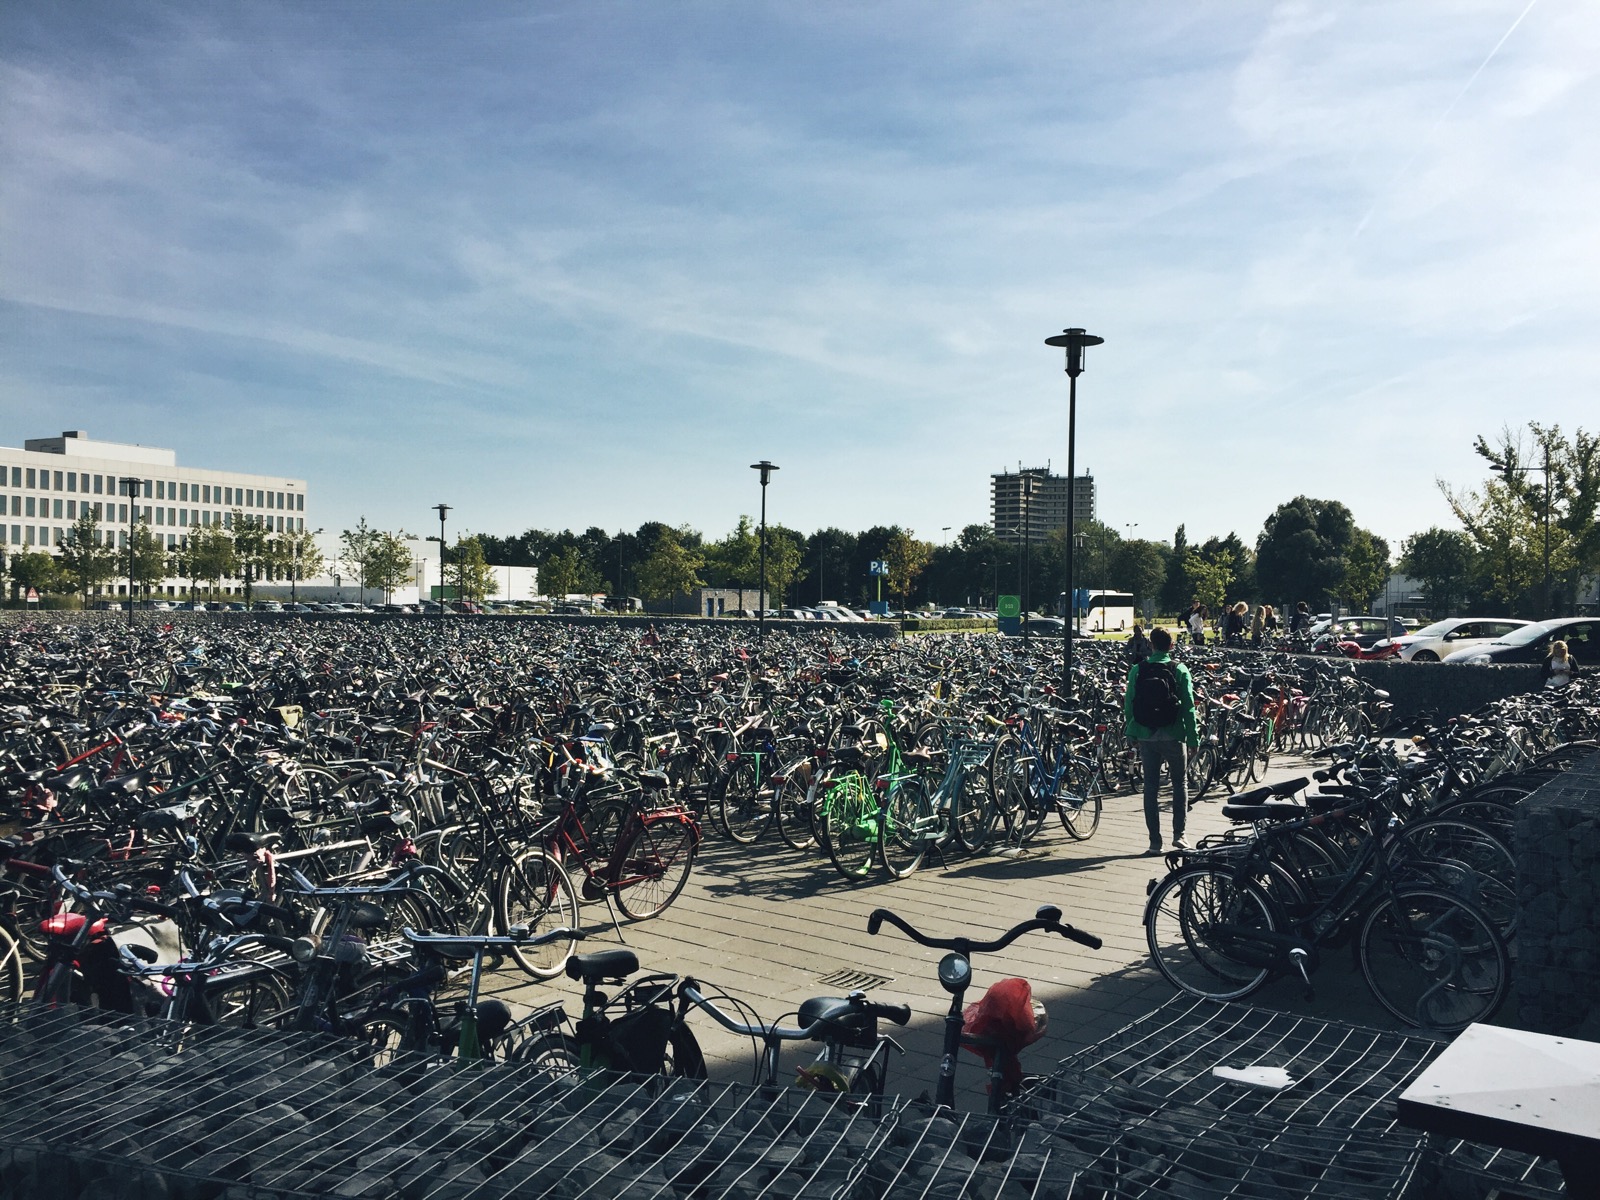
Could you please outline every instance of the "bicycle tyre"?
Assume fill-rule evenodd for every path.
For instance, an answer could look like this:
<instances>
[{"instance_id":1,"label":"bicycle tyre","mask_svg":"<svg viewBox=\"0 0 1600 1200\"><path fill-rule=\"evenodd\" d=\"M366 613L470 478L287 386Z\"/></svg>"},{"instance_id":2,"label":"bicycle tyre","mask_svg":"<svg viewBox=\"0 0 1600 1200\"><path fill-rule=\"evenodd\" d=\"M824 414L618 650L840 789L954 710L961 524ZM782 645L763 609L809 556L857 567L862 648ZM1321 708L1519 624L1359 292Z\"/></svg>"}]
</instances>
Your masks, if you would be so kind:
<instances>
[{"instance_id":1,"label":"bicycle tyre","mask_svg":"<svg viewBox=\"0 0 1600 1200\"><path fill-rule=\"evenodd\" d=\"M240 980L207 986L204 993L204 1002L215 1025L235 1028L275 1028L283 1021L293 1003L293 994L289 986L277 972L264 968L258 972Z\"/></svg>"},{"instance_id":2,"label":"bicycle tyre","mask_svg":"<svg viewBox=\"0 0 1600 1200\"><path fill-rule=\"evenodd\" d=\"M1510 954L1488 915L1447 893L1425 888L1408 888L1383 897L1362 920L1356 947L1358 966L1373 995L1386 1010L1408 1024L1434 1032L1452 1032L1494 1016L1510 987Z\"/></svg>"},{"instance_id":3,"label":"bicycle tyre","mask_svg":"<svg viewBox=\"0 0 1600 1200\"><path fill-rule=\"evenodd\" d=\"M1519 913L1517 895L1517 861L1513 852L1503 843L1473 823L1445 818L1433 818L1409 824L1396 831L1385 848L1391 869L1405 872L1424 885L1452 895L1482 910L1492 921L1497 931L1508 941L1514 936Z\"/></svg>"},{"instance_id":4,"label":"bicycle tyre","mask_svg":"<svg viewBox=\"0 0 1600 1200\"><path fill-rule=\"evenodd\" d=\"M812 806L809 800L809 785L813 774L810 770L793 769L782 775L774 801L774 817L780 839L792 849L803 853L817 846L817 834L813 823Z\"/></svg>"},{"instance_id":5,"label":"bicycle tyre","mask_svg":"<svg viewBox=\"0 0 1600 1200\"><path fill-rule=\"evenodd\" d=\"M753 845L766 831L772 820L772 793L768 789L765 798L756 758L741 754L720 783L721 801L717 808L718 825L731 840L741 845Z\"/></svg>"},{"instance_id":6,"label":"bicycle tyre","mask_svg":"<svg viewBox=\"0 0 1600 1200\"><path fill-rule=\"evenodd\" d=\"M645 823L640 821L626 838L612 861L617 864L616 897L618 906L625 915L636 921L654 918L671 905L685 886L691 873L698 844L692 827L687 820L666 819Z\"/></svg>"},{"instance_id":7,"label":"bicycle tyre","mask_svg":"<svg viewBox=\"0 0 1600 1200\"><path fill-rule=\"evenodd\" d=\"M971 854L981 853L989 844L1000 819L999 808L994 799L991 777L986 767L978 764L966 768L962 774L957 792L951 799L950 817L953 836L960 847Z\"/></svg>"},{"instance_id":8,"label":"bicycle tyre","mask_svg":"<svg viewBox=\"0 0 1600 1200\"><path fill-rule=\"evenodd\" d=\"M1076 783L1070 793L1057 796L1056 809L1058 817L1064 829L1074 840L1085 841L1093 837L1100 825L1103 803L1103 790L1099 779L1093 772L1080 772L1088 776L1080 783Z\"/></svg>"},{"instance_id":9,"label":"bicycle tyre","mask_svg":"<svg viewBox=\"0 0 1600 1200\"><path fill-rule=\"evenodd\" d=\"M581 1049L575 1039L563 1032L551 1030L512 1045L507 1054L508 1061L520 1064L537 1076L544 1076L551 1080L564 1078L581 1068Z\"/></svg>"},{"instance_id":10,"label":"bicycle tyre","mask_svg":"<svg viewBox=\"0 0 1600 1200\"><path fill-rule=\"evenodd\" d=\"M25 995L25 985L21 943L0 926L0 1003L19 1001Z\"/></svg>"},{"instance_id":11,"label":"bicycle tyre","mask_svg":"<svg viewBox=\"0 0 1600 1200\"><path fill-rule=\"evenodd\" d=\"M1009 841L1020 846L1034 839L1042 827L1047 813L1047 808L1032 796L1031 779L1035 759L1024 751L1021 741L1013 734L1005 734L997 741L989 759L989 776L992 801L1000 818L1005 822Z\"/></svg>"},{"instance_id":12,"label":"bicycle tyre","mask_svg":"<svg viewBox=\"0 0 1600 1200\"><path fill-rule=\"evenodd\" d=\"M1217 750L1214 742L1204 741L1199 746L1190 750L1187 757L1186 773L1187 779L1187 802L1190 807L1202 800L1216 779Z\"/></svg>"},{"instance_id":13,"label":"bicycle tyre","mask_svg":"<svg viewBox=\"0 0 1600 1200\"><path fill-rule=\"evenodd\" d=\"M932 816L924 786L919 778L912 776L891 784L886 806L881 815L882 825L880 839L884 868L895 879L908 878L921 866L926 854L927 838Z\"/></svg>"},{"instance_id":14,"label":"bicycle tyre","mask_svg":"<svg viewBox=\"0 0 1600 1200\"><path fill-rule=\"evenodd\" d=\"M1245 961L1240 948L1226 943L1227 927L1241 927L1244 931L1277 932L1281 923L1278 910L1264 891L1254 883L1240 883L1225 869L1199 865L1170 873L1151 894L1143 917L1147 942L1156 969L1174 987L1190 995L1221 1001L1240 1000L1256 992L1274 974L1267 962Z\"/></svg>"},{"instance_id":15,"label":"bicycle tyre","mask_svg":"<svg viewBox=\"0 0 1600 1200\"><path fill-rule=\"evenodd\" d=\"M858 772L852 771L832 781L820 804L822 817L819 833L830 861L841 876L852 882L866 878L871 872L877 854L875 806L867 790L865 778Z\"/></svg>"},{"instance_id":16,"label":"bicycle tyre","mask_svg":"<svg viewBox=\"0 0 1600 1200\"><path fill-rule=\"evenodd\" d=\"M517 925L526 925L533 933L544 933L559 928L578 929L580 921L578 900L572 881L560 863L541 847L530 847L523 850L502 868L495 882L494 917L498 929L505 932ZM510 955L522 971L536 979L553 979L562 973L576 939L563 939L542 946L513 948Z\"/></svg>"}]
</instances>

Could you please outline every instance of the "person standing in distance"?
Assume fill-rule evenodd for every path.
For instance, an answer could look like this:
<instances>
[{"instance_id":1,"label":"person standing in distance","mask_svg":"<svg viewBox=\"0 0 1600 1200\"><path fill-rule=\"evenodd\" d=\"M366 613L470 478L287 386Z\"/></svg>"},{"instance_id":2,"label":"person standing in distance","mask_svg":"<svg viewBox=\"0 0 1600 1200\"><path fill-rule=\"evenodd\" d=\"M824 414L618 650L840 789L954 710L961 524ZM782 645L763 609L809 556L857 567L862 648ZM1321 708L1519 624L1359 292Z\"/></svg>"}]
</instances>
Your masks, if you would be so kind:
<instances>
[{"instance_id":1,"label":"person standing in distance","mask_svg":"<svg viewBox=\"0 0 1600 1200\"><path fill-rule=\"evenodd\" d=\"M1130 668L1124 700L1125 733L1139 745L1144 775L1144 809L1150 840L1148 855L1160 854L1163 848L1159 805L1161 765L1167 766L1173 798L1173 848L1189 849L1185 833L1187 806L1186 751L1200 744L1192 681L1187 667L1171 660L1172 638L1168 631L1158 626L1150 632L1152 656Z\"/></svg>"}]
</instances>

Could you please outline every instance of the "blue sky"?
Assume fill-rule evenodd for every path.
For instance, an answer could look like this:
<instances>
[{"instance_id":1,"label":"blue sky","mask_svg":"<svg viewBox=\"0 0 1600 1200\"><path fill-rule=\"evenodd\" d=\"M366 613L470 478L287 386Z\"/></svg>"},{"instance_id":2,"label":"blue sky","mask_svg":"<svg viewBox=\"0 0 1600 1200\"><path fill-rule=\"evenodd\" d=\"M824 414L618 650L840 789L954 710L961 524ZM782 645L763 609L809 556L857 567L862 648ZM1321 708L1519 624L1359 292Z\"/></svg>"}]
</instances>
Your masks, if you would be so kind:
<instances>
[{"instance_id":1,"label":"blue sky","mask_svg":"<svg viewBox=\"0 0 1600 1200\"><path fill-rule=\"evenodd\" d=\"M1143 536L1256 534L1273 507L1299 493L1340 500L1391 542L1449 518L1434 481L1481 479L1472 437L1531 419L1596 429L1600 412L1600 8L1584 3L818 3L8 3L0 7L0 444L79 427L100 438L175 446L182 463L307 477L318 524L427 531L441 499L462 528L496 533L667 520L720 536L759 504L754 460L776 461L768 518L802 528L900 523L931 539L987 517L987 475L1018 463L1066 465L1067 378L1043 339L1070 324L1106 337L1079 382L1078 462L1099 480L1102 519Z\"/></svg>"}]
</instances>

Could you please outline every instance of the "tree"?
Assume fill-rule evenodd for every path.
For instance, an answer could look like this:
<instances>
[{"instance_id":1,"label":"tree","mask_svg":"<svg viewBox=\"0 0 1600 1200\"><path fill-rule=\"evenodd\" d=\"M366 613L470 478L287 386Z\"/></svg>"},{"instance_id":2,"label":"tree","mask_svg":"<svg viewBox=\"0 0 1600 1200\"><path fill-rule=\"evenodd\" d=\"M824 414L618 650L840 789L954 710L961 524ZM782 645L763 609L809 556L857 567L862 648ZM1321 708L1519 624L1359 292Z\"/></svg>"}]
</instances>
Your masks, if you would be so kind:
<instances>
[{"instance_id":1,"label":"tree","mask_svg":"<svg viewBox=\"0 0 1600 1200\"><path fill-rule=\"evenodd\" d=\"M297 531L280 534L272 540L269 550L270 569L276 576L289 579L295 583L322 573L325 565L324 557L316 543L314 534L310 531Z\"/></svg>"},{"instance_id":2,"label":"tree","mask_svg":"<svg viewBox=\"0 0 1600 1200\"><path fill-rule=\"evenodd\" d=\"M370 582L366 585L383 591L385 603L391 602L394 590L415 580L415 560L407 538L402 534L380 532L375 535L367 562Z\"/></svg>"},{"instance_id":3,"label":"tree","mask_svg":"<svg viewBox=\"0 0 1600 1200\"><path fill-rule=\"evenodd\" d=\"M1167 557L1161 544L1143 539L1124 541L1119 549L1113 575L1116 585L1132 593L1134 597L1136 608L1155 604L1168 575Z\"/></svg>"},{"instance_id":4,"label":"tree","mask_svg":"<svg viewBox=\"0 0 1600 1200\"><path fill-rule=\"evenodd\" d=\"M271 532L266 518L247 514L235 508L230 516L235 558L235 569L243 584L244 603L248 608L252 603L254 583L266 575L271 566Z\"/></svg>"},{"instance_id":5,"label":"tree","mask_svg":"<svg viewBox=\"0 0 1600 1200\"><path fill-rule=\"evenodd\" d=\"M776 606L782 606L791 586L796 585L807 577L808 571L804 561L805 539L796 531L783 526L768 526L767 571L768 590L771 596L776 598ZM769 598L768 607L775 606L773 600Z\"/></svg>"},{"instance_id":6,"label":"tree","mask_svg":"<svg viewBox=\"0 0 1600 1200\"><path fill-rule=\"evenodd\" d=\"M1214 613L1220 610L1229 593L1229 589L1233 581L1230 567L1226 563L1207 560L1192 549L1188 553L1185 573L1191 584L1194 598L1204 604Z\"/></svg>"},{"instance_id":7,"label":"tree","mask_svg":"<svg viewBox=\"0 0 1600 1200\"><path fill-rule=\"evenodd\" d=\"M365 601L365 590L378 587L372 569L372 562L381 534L367 525L363 515L354 529L343 530L340 535L341 550L339 560L346 574L356 579L361 601Z\"/></svg>"},{"instance_id":8,"label":"tree","mask_svg":"<svg viewBox=\"0 0 1600 1200\"><path fill-rule=\"evenodd\" d=\"M1170 555L1167 560L1167 570L1160 597L1162 608L1167 612L1180 614L1186 610L1195 596L1193 585L1187 574L1188 545L1185 526L1181 523L1176 530Z\"/></svg>"},{"instance_id":9,"label":"tree","mask_svg":"<svg viewBox=\"0 0 1600 1200\"><path fill-rule=\"evenodd\" d=\"M705 548L706 575L724 587L740 589L741 594L740 608L745 608L741 595L745 589L758 587L760 564L760 538L751 518L741 514L735 529L722 541L708 544Z\"/></svg>"},{"instance_id":10,"label":"tree","mask_svg":"<svg viewBox=\"0 0 1600 1200\"><path fill-rule=\"evenodd\" d=\"M552 553L538 569L542 594L558 600L577 591L583 566L581 558L575 547L569 546Z\"/></svg>"},{"instance_id":11,"label":"tree","mask_svg":"<svg viewBox=\"0 0 1600 1200\"><path fill-rule=\"evenodd\" d=\"M1257 583L1264 596L1285 608L1302 599L1320 603L1321 598L1334 596L1340 589L1345 573L1344 556L1355 530L1353 515L1344 504L1300 496L1278 507L1268 518L1257 541L1255 566Z\"/></svg>"},{"instance_id":12,"label":"tree","mask_svg":"<svg viewBox=\"0 0 1600 1200\"><path fill-rule=\"evenodd\" d=\"M100 585L114 578L117 565L114 541L108 545L102 535L98 512L86 503L80 517L66 531L58 551L58 568L62 576L81 594L85 607L89 604L91 592Z\"/></svg>"},{"instance_id":13,"label":"tree","mask_svg":"<svg viewBox=\"0 0 1600 1200\"><path fill-rule=\"evenodd\" d=\"M57 562L53 555L40 551L23 551L11 555L9 572L13 598L21 598L30 588L42 594L57 590L60 580Z\"/></svg>"},{"instance_id":14,"label":"tree","mask_svg":"<svg viewBox=\"0 0 1600 1200\"><path fill-rule=\"evenodd\" d=\"M480 602L487 597L499 592L493 569L487 562L482 542L476 535L458 541L456 549L456 564L457 592L461 599Z\"/></svg>"},{"instance_id":15,"label":"tree","mask_svg":"<svg viewBox=\"0 0 1600 1200\"><path fill-rule=\"evenodd\" d=\"M638 576L641 589L646 595L654 599L671 598L676 612L676 598L703 584L697 573L705 561L698 551L687 548L680 540L680 532L669 528L660 533L649 555L639 568Z\"/></svg>"},{"instance_id":16,"label":"tree","mask_svg":"<svg viewBox=\"0 0 1600 1200\"><path fill-rule=\"evenodd\" d=\"M1383 589L1389 573L1389 549L1386 540L1364 529L1355 528L1344 557L1344 570L1339 593L1341 598L1349 608L1359 611L1367 611L1374 596Z\"/></svg>"},{"instance_id":17,"label":"tree","mask_svg":"<svg viewBox=\"0 0 1600 1200\"><path fill-rule=\"evenodd\" d=\"M933 549L931 545L915 538L913 531L896 528L889 540L885 550L885 560L889 568L888 583L891 593L898 591L902 599L902 607L910 607L911 593L917 579L927 565Z\"/></svg>"},{"instance_id":18,"label":"tree","mask_svg":"<svg viewBox=\"0 0 1600 1200\"><path fill-rule=\"evenodd\" d=\"M1462 532L1434 527L1408 538L1402 543L1399 570L1420 583L1430 614L1436 618L1446 616L1466 592L1474 572L1475 553L1472 541Z\"/></svg>"},{"instance_id":19,"label":"tree","mask_svg":"<svg viewBox=\"0 0 1600 1200\"><path fill-rule=\"evenodd\" d=\"M856 559L857 536L833 526L813 533L807 538L803 558L809 576L816 579L815 597L819 602L828 598L830 589L846 601L860 601L860 582L853 573ZM810 596L812 590L808 587L805 593Z\"/></svg>"},{"instance_id":20,"label":"tree","mask_svg":"<svg viewBox=\"0 0 1600 1200\"><path fill-rule=\"evenodd\" d=\"M148 522L141 519L135 528L133 538L132 573L135 586L142 588L147 597L152 587L158 585L166 575L167 557L165 545L161 536L154 533Z\"/></svg>"}]
</instances>

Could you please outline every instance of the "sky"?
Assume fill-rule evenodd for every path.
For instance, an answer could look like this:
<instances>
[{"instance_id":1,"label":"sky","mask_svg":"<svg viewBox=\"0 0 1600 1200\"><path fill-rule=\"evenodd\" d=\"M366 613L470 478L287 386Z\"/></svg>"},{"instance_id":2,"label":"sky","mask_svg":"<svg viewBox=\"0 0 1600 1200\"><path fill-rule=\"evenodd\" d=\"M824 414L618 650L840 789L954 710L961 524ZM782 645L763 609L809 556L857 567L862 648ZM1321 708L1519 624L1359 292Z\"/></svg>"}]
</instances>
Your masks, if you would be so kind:
<instances>
[{"instance_id":1,"label":"sky","mask_svg":"<svg viewBox=\"0 0 1600 1200\"><path fill-rule=\"evenodd\" d=\"M1132 537L1257 536L1267 515L1297 494L1339 501L1390 543L1452 518L1437 485L1481 482L1473 438L1531 421L1600 428L1600 7L1578 0L1028 3L639 2L269 3L9 0L0 7L0 445L82 428L94 438L173 447L181 464L306 478L312 524L428 532L445 501L455 533L686 523L717 538L761 505L756 460L774 461L767 518L803 530L899 524L936 543L987 519L990 473L1067 462L1069 390L1062 357L1043 340L1070 325L1102 337L1077 384L1076 463L1097 478L1101 520Z\"/></svg>"}]
</instances>

